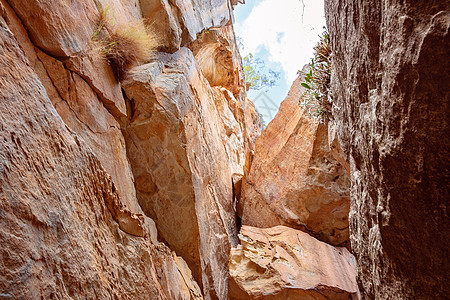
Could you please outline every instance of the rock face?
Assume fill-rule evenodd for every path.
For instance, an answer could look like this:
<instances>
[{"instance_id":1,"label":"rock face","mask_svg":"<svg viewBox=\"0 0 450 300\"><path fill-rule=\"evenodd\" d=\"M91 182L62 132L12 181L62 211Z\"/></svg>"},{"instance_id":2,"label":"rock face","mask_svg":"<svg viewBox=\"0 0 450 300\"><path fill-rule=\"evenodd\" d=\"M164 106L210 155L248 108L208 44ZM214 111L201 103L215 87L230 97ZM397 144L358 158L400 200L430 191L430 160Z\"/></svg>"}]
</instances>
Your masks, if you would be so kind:
<instances>
[{"instance_id":1,"label":"rock face","mask_svg":"<svg viewBox=\"0 0 450 300\"><path fill-rule=\"evenodd\" d=\"M63 62L48 55L37 48L28 37L26 29L11 7L5 4L5 17L9 27L16 37L35 71L43 84L53 105L64 122L81 137L99 159L102 165L111 176L116 187L122 203L134 212L142 212L137 204L134 185L130 167L126 158L125 143L118 123L114 117L107 108L100 95L90 83L95 79L91 80L67 68ZM111 72L111 77L106 76L100 77L100 71L88 73L91 78L103 78L102 85L106 85L114 78ZM125 104L118 83L114 82L109 90L118 89L122 105L125 111ZM98 70L106 71L109 67L103 63L96 66ZM32 6L32 0L26 4ZM48 39L52 40L53 36Z\"/></svg>"},{"instance_id":2,"label":"rock face","mask_svg":"<svg viewBox=\"0 0 450 300\"><path fill-rule=\"evenodd\" d=\"M287 97L283 102L277 115L256 141L254 156L249 174L244 178L241 199L239 204L242 218L242 224L259 227L270 227L282 224L304 230L322 240L335 245L346 245L348 240L349 184L349 177L347 171L334 157L329 148L328 131L326 126L315 121L300 108L298 103L303 89L300 77L294 83Z\"/></svg>"},{"instance_id":3,"label":"rock face","mask_svg":"<svg viewBox=\"0 0 450 300\"><path fill-rule=\"evenodd\" d=\"M356 274L356 261L346 248L337 248L317 240L304 232L283 226L279 226L265 229L243 226L239 236L242 244L232 249L230 264L230 284L233 285L231 299L349 299L357 295Z\"/></svg>"},{"instance_id":4,"label":"rock face","mask_svg":"<svg viewBox=\"0 0 450 300\"><path fill-rule=\"evenodd\" d=\"M156 245L151 242L152 226L151 220L134 214L120 206L120 200L110 176L105 171L99 161L79 137L69 130L53 107L43 86L4 20L0 17L0 141L0 196L1 206L0 229L1 252L0 292L2 297L15 299L88 298L94 297L101 299L128 297L132 298L171 299L201 299L200 290L182 260L162 244ZM141 229L143 237L137 237L126 233L118 228L121 222L125 225L135 224ZM170 286L160 277L161 272L172 279ZM3 16L5 10L0 6Z\"/></svg>"},{"instance_id":5,"label":"rock face","mask_svg":"<svg viewBox=\"0 0 450 300\"><path fill-rule=\"evenodd\" d=\"M337 136L345 154L349 160L352 184L350 221L351 243L358 262L358 279L363 297L369 299L442 299L448 297L450 290L448 280L450 272L448 232L450 228L448 214L450 156L448 128L449 96L449 28L450 22L449 3L445 1L372 1L326 1L327 23L330 35L333 54L332 74L333 112Z\"/></svg>"},{"instance_id":6,"label":"rock face","mask_svg":"<svg viewBox=\"0 0 450 300\"><path fill-rule=\"evenodd\" d=\"M198 299L226 299L228 291L228 265L230 249L238 243L235 215L235 186L232 179L243 175L247 152L254 148L253 143L260 130L258 115L246 99L239 56L236 49L229 1L75 1L65 2L0 0L1 32L0 48L1 144L0 184L1 260L0 294L13 298L69 298ZM172 53L161 52L148 64L138 67L125 83L117 82L108 63L93 55L92 40L101 10L105 10L117 26L126 26L142 19L152 26L160 38L160 50ZM217 49L211 60L223 71L216 81L207 81L194 53L183 45L196 49L207 49L211 43ZM201 33L214 26L210 31L217 32L218 42L200 38Z\"/></svg>"},{"instance_id":7,"label":"rock face","mask_svg":"<svg viewBox=\"0 0 450 300\"><path fill-rule=\"evenodd\" d=\"M226 0L211 0L207 1L201 0L188 1L180 0L139 0L143 17L147 19L149 24L151 24L158 36L161 44L160 50L172 53L176 51L181 47L197 39L197 34L212 27L221 27L232 21L231 7L237 3L233 4Z\"/></svg>"},{"instance_id":8,"label":"rock face","mask_svg":"<svg viewBox=\"0 0 450 300\"><path fill-rule=\"evenodd\" d=\"M232 173L243 173L245 147L241 125L235 119L229 107L228 101L220 89L210 87L189 49L183 48L172 55L161 54L157 62L135 68L123 86L128 99L133 103L133 117L124 130L128 153L136 181L139 202L145 213L154 219L162 236L175 251L185 258L198 280L202 280L204 289L213 297L226 298L227 264L230 247L237 245L237 237L233 196Z\"/></svg>"}]
</instances>

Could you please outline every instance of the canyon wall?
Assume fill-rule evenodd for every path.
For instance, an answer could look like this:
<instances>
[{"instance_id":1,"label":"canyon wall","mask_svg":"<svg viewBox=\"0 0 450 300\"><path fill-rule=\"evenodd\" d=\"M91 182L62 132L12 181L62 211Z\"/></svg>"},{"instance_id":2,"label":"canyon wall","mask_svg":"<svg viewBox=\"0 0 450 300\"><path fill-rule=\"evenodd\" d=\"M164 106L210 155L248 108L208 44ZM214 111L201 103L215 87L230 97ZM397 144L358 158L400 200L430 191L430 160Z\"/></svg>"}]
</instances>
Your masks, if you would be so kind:
<instances>
[{"instance_id":1,"label":"canyon wall","mask_svg":"<svg viewBox=\"0 0 450 300\"><path fill-rule=\"evenodd\" d=\"M247 98L241 60L234 35L232 9L237 0L83 0L61 1L39 0L0 0L0 243L0 298L25 299L79 298L98 299L443 299L449 294L448 217L447 208L449 173L448 103L449 7L442 1L325 1L332 51L332 119L323 125L297 105L304 91L298 77L275 118L261 134L261 120L252 102ZM99 32L116 28L128 28L145 23L157 37L152 57L131 62L122 79L96 44Z\"/></svg>"},{"instance_id":2,"label":"canyon wall","mask_svg":"<svg viewBox=\"0 0 450 300\"><path fill-rule=\"evenodd\" d=\"M58 298L209 299L226 299L228 294L228 264L231 247L238 244L233 178L242 178L248 154L261 130L259 117L252 103L247 99L240 58L235 41L232 19L232 3L228 1L137 1L32 1L0 0L0 31L1 152L0 177L2 264L0 279L1 297L20 298ZM119 82L108 62L94 51L96 32L103 17L111 27L128 27L141 22L147 23L157 38L156 54L128 72L123 81Z\"/></svg>"},{"instance_id":3,"label":"canyon wall","mask_svg":"<svg viewBox=\"0 0 450 300\"><path fill-rule=\"evenodd\" d=\"M351 184L350 233L351 247L358 261L358 281L363 298L370 299L443 299L449 296L449 244L447 236L450 228L448 214L450 154L448 129L449 101L449 31L450 20L449 3L445 1L383 1L379 0L363 1L338 1L326 0L327 24L330 36L333 59L332 69L333 121L331 128L335 133L350 164Z\"/></svg>"}]
</instances>

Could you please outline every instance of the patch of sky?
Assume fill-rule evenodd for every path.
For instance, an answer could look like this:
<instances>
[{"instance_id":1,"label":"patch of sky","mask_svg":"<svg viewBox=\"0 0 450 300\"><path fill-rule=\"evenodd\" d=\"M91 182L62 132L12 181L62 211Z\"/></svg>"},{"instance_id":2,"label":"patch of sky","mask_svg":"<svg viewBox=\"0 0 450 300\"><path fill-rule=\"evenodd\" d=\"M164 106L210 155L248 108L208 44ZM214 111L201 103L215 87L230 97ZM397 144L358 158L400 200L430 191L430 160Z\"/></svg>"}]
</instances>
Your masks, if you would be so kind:
<instances>
[{"instance_id":1,"label":"patch of sky","mask_svg":"<svg viewBox=\"0 0 450 300\"><path fill-rule=\"evenodd\" d=\"M236 35L240 38L244 46L241 55L244 56L250 53L265 62L266 69L275 71L280 73L280 78L275 86L268 89L250 90L248 96L255 104L258 110L263 116L265 124L269 123L275 115L281 103L287 95L289 89L297 75L297 71L310 61L313 56L313 48L319 40L319 35L323 32L325 24L323 0L247 0L245 4L238 4L234 9Z\"/></svg>"}]
</instances>

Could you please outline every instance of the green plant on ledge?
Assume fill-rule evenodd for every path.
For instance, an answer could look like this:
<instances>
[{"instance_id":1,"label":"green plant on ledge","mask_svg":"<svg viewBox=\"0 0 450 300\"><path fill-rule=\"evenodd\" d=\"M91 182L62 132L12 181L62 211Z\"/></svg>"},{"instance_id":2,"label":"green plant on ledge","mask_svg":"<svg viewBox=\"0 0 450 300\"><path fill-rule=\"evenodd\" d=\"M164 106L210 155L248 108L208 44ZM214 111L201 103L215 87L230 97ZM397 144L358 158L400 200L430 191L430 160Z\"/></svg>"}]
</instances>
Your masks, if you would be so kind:
<instances>
[{"instance_id":1,"label":"green plant on ledge","mask_svg":"<svg viewBox=\"0 0 450 300\"><path fill-rule=\"evenodd\" d=\"M329 92L330 88L330 81L331 77L330 70L331 60L330 56L331 52L329 45L329 37L326 29L325 32L321 35L318 43L314 48L314 58L312 58L305 72L299 71L300 75L304 76L304 81L300 84L306 89L302 95L299 103L301 107L309 113L309 115L319 120L323 123L328 121L331 117L332 100Z\"/></svg>"}]
</instances>

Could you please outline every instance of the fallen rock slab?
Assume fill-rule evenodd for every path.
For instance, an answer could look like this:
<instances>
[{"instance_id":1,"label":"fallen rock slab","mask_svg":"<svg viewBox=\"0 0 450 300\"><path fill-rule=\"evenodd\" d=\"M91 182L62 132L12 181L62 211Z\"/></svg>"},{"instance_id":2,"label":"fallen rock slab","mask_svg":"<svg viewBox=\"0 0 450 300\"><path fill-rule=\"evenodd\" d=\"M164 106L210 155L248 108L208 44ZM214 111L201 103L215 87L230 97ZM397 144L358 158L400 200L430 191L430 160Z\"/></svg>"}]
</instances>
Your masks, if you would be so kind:
<instances>
[{"instance_id":1,"label":"fallen rock slab","mask_svg":"<svg viewBox=\"0 0 450 300\"><path fill-rule=\"evenodd\" d=\"M231 299L350 299L357 296L356 271L356 262L352 254L345 248L332 246L318 240L304 232L284 226L279 226L264 229L247 226L242 226L239 237L242 244L231 250L229 269L231 278L229 290Z\"/></svg>"}]
</instances>

